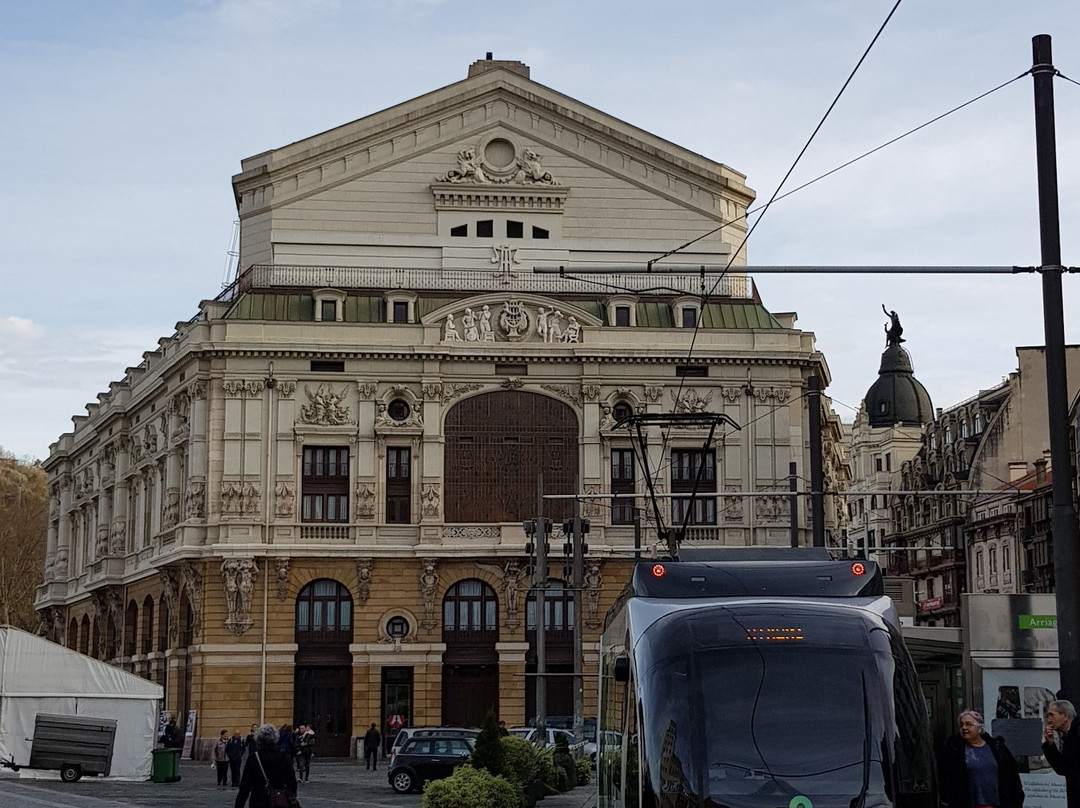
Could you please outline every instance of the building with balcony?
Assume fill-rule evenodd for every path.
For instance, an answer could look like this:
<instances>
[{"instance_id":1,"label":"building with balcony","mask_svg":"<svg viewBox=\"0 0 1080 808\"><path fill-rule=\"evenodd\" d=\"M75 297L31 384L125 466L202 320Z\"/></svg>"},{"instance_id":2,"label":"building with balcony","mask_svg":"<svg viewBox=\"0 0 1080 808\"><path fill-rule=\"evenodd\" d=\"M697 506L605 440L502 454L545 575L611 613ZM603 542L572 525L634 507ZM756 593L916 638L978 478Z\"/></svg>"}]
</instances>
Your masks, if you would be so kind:
<instances>
[{"instance_id":1,"label":"building with balcony","mask_svg":"<svg viewBox=\"0 0 1080 808\"><path fill-rule=\"evenodd\" d=\"M1044 488L1038 477L1045 472L1044 453L1048 451L1045 352L1042 347L1017 347L1018 369L996 386L944 411L939 410L926 431L919 453L901 466L900 489L905 492L890 498L893 530L887 541L889 574L909 575L915 579L918 625L960 626L960 594L969 591L1020 591L1029 577L1028 561L1037 563L1034 527L1030 533L1031 544L1022 543L1024 521L1017 523L1018 514L1035 522L1040 509L1035 491ZM1080 379L1080 346L1065 347L1070 379ZM1075 394L1077 382L1072 382L1071 393Z\"/></svg>"},{"instance_id":2,"label":"building with balcony","mask_svg":"<svg viewBox=\"0 0 1080 808\"><path fill-rule=\"evenodd\" d=\"M830 378L812 334L795 328L795 314L770 312L740 268L745 213L754 196L740 174L532 81L525 64L488 59L473 64L464 80L327 132L244 160L233 182L241 224L240 270L234 283L109 386L51 449L48 566L36 601L52 639L164 684L170 711L198 710L198 737L264 720L315 725L322 755L349 754L350 740L371 722L402 714L410 724L476 724L488 708L512 724L525 722L535 704L536 636L544 630L550 666L549 715L571 712L574 614L583 621L585 670L596 672L596 644L606 611L627 580L640 520L647 554L658 538L639 455L620 420L634 413L721 413L737 423L706 446L700 428L674 427L646 432L661 518L689 516L688 542L789 545L788 463L809 469L808 378ZM558 533L540 616L521 522L542 513L557 520L571 515L572 501L540 495L576 495L591 528L583 579L576 593L560 571ZM845 472L839 422L824 400L827 489ZM595 715L594 678L585 678L586 712ZM802 503L796 530L808 544L810 521ZM836 530L836 502L830 502L826 528ZM575 275L574 270L600 267L611 274Z\"/></svg>"}]
</instances>

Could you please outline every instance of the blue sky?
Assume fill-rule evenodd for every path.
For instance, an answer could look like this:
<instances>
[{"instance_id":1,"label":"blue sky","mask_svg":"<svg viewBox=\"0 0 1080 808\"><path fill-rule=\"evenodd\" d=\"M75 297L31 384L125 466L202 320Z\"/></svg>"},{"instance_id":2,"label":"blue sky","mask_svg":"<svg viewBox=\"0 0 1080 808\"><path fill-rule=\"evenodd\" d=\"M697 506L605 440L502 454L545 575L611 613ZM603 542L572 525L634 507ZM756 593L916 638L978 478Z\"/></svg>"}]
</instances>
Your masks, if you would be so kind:
<instances>
[{"instance_id":1,"label":"blue sky","mask_svg":"<svg viewBox=\"0 0 1080 808\"><path fill-rule=\"evenodd\" d=\"M468 64L489 52L530 64L534 80L745 173L760 202L768 199L891 8L894 0L635 2L549 2L539 5L443 0L206 0L102 3L0 0L0 177L0 447L39 458L92 400L223 286L236 212L229 181L244 158L320 132L464 78ZM1031 81L1028 77L772 207L747 245L751 265L1033 265L1039 263ZM883 342L881 303L899 311L917 371L937 406L946 407L997 383L1015 367L1015 346L1043 342L1038 277L770 276L757 279L766 305L774 311L798 311L800 328L814 332L834 375L828 391L845 421L875 378ZM1009 2L1002 0L904 0L786 187L794 187L1028 70L1033 34L1052 34L1057 69L1080 82L1080 5L1068 0ZM1080 265L1080 86L1058 79L1056 97L1064 263ZM1077 279L1066 277L1066 337L1077 342Z\"/></svg>"}]
</instances>

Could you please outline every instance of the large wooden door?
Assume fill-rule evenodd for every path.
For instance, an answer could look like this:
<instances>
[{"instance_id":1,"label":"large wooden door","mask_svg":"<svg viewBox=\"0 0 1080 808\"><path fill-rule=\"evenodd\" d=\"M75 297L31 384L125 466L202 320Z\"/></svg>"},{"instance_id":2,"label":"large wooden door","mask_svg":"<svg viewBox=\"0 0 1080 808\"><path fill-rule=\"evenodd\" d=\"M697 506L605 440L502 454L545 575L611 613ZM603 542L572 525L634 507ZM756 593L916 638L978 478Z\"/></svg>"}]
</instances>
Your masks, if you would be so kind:
<instances>
[{"instance_id":1,"label":"large wooden door","mask_svg":"<svg viewBox=\"0 0 1080 808\"><path fill-rule=\"evenodd\" d=\"M299 667L295 668L294 710L293 714L297 722L307 723L315 729L316 753L322 757L348 757L350 753L351 719L351 667L328 667Z\"/></svg>"},{"instance_id":2,"label":"large wooden door","mask_svg":"<svg viewBox=\"0 0 1080 808\"><path fill-rule=\"evenodd\" d=\"M478 727L488 710L498 715L498 698L499 684L497 664L479 665L443 665L442 725L462 727Z\"/></svg>"},{"instance_id":3,"label":"large wooden door","mask_svg":"<svg viewBox=\"0 0 1080 808\"><path fill-rule=\"evenodd\" d=\"M578 470L579 430L576 415L569 405L544 395L518 391L499 391L467 399L454 406L448 414L445 426L445 520L451 523L486 523L519 522L535 515L537 504L537 475L543 473L545 493L572 493ZM544 506L544 514L555 519L569 518L572 506L569 501L547 501Z\"/></svg>"}]
</instances>

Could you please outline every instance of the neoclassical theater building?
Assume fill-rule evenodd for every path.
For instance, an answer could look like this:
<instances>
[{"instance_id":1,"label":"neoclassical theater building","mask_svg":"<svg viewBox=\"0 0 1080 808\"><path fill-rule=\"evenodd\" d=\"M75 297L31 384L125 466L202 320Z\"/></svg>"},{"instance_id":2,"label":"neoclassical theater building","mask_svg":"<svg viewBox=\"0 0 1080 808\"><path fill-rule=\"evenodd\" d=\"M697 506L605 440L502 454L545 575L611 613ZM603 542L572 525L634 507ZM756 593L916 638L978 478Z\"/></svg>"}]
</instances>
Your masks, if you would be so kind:
<instances>
[{"instance_id":1,"label":"neoclassical theater building","mask_svg":"<svg viewBox=\"0 0 1080 808\"><path fill-rule=\"evenodd\" d=\"M681 520L701 466L688 541L736 545L789 544L788 463L809 479L808 378L830 378L812 334L795 328L795 314L769 312L739 267L750 191L741 174L532 81L527 65L488 58L472 64L466 79L321 134L248 158L232 181L242 225L236 281L107 388L54 444L48 461L51 512L45 575L36 603L51 639L164 684L167 710L197 713L199 743L258 720L314 724L323 755L349 754L351 737L397 713L413 724L476 724L489 707L514 726L535 710L536 625L543 623L551 672L548 714L571 713L573 594L563 567L563 537L556 527L544 620L538 620L522 522L535 516L570 517L574 493L590 526L581 601L586 673L595 672L597 641L606 611L628 579L638 516L646 554L657 544L653 512L646 500L608 497L647 490L629 433L615 422L633 413L721 412L735 422L704 449L700 429L654 427L646 433L662 516ZM839 424L825 400L825 466L830 488L847 476ZM595 677L585 677L585 714L595 715ZM801 503L797 530L807 544L811 519ZM691 246L645 268L649 262L696 238ZM826 526L838 533L837 513L831 502ZM726 275L699 273L730 264Z\"/></svg>"}]
</instances>

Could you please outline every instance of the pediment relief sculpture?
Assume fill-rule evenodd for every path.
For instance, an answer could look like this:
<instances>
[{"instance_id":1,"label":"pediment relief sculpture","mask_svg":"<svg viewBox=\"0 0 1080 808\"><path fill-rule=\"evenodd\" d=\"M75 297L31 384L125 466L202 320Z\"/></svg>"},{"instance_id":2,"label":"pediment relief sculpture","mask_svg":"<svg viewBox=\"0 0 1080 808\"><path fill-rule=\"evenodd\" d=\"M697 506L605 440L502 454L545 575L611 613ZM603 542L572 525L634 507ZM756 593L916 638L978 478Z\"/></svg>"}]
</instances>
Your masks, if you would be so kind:
<instances>
[{"instance_id":1,"label":"pediment relief sculpture","mask_svg":"<svg viewBox=\"0 0 1080 808\"><path fill-rule=\"evenodd\" d=\"M442 341L446 343L539 342L550 344L576 344L582 340L582 324L573 313L568 315L553 306L531 305L519 300L504 301L498 311L493 311L490 305L485 304L477 309L466 307L459 313L450 312L444 318Z\"/></svg>"},{"instance_id":2,"label":"pediment relief sculpture","mask_svg":"<svg viewBox=\"0 0 1080 808\"><path fill-rule=\"evenodd\" d=\"M496 136L485 139L476 147L471 146L460 149L457 156L457 166L436 178L436 182L457 183L468 183L486 185L510 184L519 185L558 185L550 172L544 170L540 155L532 148L523 147L506 137Z\"/></svg>"}]
</instances>

